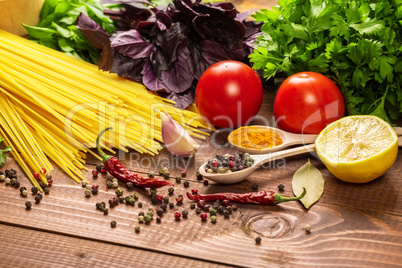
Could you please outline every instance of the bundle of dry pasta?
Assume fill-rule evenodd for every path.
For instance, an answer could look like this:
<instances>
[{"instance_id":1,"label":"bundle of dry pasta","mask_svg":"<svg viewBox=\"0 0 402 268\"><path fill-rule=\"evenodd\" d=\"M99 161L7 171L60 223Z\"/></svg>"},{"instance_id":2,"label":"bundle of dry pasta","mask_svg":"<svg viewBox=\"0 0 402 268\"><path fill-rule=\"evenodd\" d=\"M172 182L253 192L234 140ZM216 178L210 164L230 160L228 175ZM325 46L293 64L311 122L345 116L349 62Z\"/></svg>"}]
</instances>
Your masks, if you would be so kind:
<instances>
[{"instance_id":1,"label":"bundle of dry pasta","mask_svg":"<svg viewBox=\"0 0 402 268\"><path fill-rule=\"evenodd\" d=\"M115 131L110 133L107 140L102 140L103 148L113 153L112 147L126 151L131 148L141 153L156 154L162 149L161 122L155 111L155 106L161 106L168 111L170 115L192 135L202 139L209 134L198 128L211 129L193 107L187 110L176 109L172 102L148 91L143 85L121 78L114 74L98 71L97 66L79 60L4 31L0 32L0 133L5 139L6 143L14 148L13 155L34 185L39 186L31 174L38 173L42 182L47 183L45 177L40 171L44 168L49 171L53 169L48 157L76 181L84 180L80 170L85 169L85 154L93 152L87 148L94 148L97 133L109 125Z\"/></svg>"}]
</instances>

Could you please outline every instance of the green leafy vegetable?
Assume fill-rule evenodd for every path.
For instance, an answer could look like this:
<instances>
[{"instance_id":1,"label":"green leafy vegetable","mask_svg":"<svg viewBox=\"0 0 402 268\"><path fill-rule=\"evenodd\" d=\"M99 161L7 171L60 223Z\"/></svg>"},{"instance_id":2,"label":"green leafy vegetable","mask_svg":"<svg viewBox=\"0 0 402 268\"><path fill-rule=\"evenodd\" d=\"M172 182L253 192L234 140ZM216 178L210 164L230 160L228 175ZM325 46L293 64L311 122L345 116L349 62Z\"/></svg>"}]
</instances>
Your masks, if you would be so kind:
<instances>
[{"instance_id":1,"label":"green leafy vegetable","mask_svg":"<svg viewBox=\"0 0 402 268\"><path fill-rule=\"evenodd\" d=\"M324 189L325 182L321 173L315 166L311 164L309 159L308 162L296 171L293 177L292 182L292 187L293 191L296 196L300 195L303 191L304 187L307 191L306 195L300 200L302 202L306 209L310 208L315 202L319 200L323 193Z\"/></svg>"},{"instance_id":2,"label":"green leafy vegetable","mask_svg":"<svg viewBox=\"0 0 402 268\"><path fill-rule=\"evenodd\" d=\"M111 33L115 31L115 27L113 21L107 16L103 14L104 6L100 4L100 0L45 0L40 13L40 22L35 26L24 25L31 39L45 46L58 50L75 57L91 63L98 64L100 57L100 50L96 49L74 25L78 16L83 12L100 25L107 33Z\"/></svg>"},{"instance_id":3,"label":"green leafy vegetable","mask_svg":"<svg viewBox=\"0 0 402 268\"><path fill-rule=\"evenodd\" d=\"M7 146L6 148L2 149L0 149L0 167L4 164L7 158L5 154L6 152L10 152L12 150L11 146ZM0 139L0 143L4 141L4 140L1 136Z\"/></svg>"},{"instance_id":4,"label":"green leafy vegetable","mask_svg":"<svg viewBox=\"0 0 402 268\"><path fill-rule=\"evenodd\" d=\"M258 21L264 23L261 29L263 34L256 41L257 48L250 57L255 69L263 70L263 75L267 79L275 76L277 72L283 72L288 76L301 71L312 71L321 73L334 79L339 85L345 99L347 109L349 114L374 114L389 122L398 118L402 117L402 16L402 1L398 0L380 1L352 0L278 0L278 6L270 10L262 10L253 16Z\"/></svg>"}]
</instances>

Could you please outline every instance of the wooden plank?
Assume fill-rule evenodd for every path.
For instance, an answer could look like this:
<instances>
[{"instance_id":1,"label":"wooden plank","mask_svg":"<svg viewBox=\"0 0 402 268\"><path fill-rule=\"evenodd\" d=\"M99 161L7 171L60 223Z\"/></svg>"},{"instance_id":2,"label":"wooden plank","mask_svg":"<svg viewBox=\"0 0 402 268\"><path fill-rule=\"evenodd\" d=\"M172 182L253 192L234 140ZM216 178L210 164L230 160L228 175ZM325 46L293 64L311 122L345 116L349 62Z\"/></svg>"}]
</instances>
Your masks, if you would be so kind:
<instances>
[{"instance_id":1,"label":"wooden plank","mask_svg":"<svg viewBox=\"0 0 402 268\"><path fill-rule=\"evenodd\" d=\"M23 228L0 224L0 261L0 267L54 267L58 268L63 267L168 267L193 267L197 268L212 267L228 267L215 263L179 257L173 255L161 254L125 246L120 246L115 244L92 241L88 239L84 239Z\"/></svg>"}]
</instances>

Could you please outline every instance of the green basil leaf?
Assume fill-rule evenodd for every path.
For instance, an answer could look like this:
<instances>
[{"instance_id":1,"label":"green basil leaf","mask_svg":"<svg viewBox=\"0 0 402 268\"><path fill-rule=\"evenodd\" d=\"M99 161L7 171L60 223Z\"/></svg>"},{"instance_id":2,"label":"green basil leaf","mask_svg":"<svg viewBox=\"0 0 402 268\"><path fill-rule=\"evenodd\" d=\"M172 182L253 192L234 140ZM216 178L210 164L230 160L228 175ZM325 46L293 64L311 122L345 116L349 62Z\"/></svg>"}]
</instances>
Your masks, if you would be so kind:
<instances>
[{"instance_id":1,"label":"green basil leaf","mask_svg":"<svg viewBox=\"0 0 402 268\"><path fill-rule=\"evenodd\" d=\"M303 204L306 209L310 208L313 204L319 200L323 193L324 189L325 182L321 172L308 160L308 162L296 171L293 177L292 181L292 185L293 193L297 196L303 192L303 188L305 188L307 192L305 196L300 200Z\"/></svg>"}]
</instances>

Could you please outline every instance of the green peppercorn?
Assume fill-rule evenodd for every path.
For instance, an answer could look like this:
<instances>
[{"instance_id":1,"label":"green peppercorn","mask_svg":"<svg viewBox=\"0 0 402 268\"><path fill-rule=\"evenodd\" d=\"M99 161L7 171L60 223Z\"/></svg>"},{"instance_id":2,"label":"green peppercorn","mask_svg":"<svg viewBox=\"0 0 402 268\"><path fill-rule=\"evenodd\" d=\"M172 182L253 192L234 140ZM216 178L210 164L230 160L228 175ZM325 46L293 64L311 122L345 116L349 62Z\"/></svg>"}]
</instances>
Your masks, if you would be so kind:
<instances>
[{"instance_id":1,"label":"green peppercorn","mask_svg":"<svg viewBox=\"0 0 402 268\"><path fill-rule=\"evenodd\" d=\"M154 211L148 211L146 215L149 215L152 219L154 215Z\"/></svg>"},{"instance_id":2,"label":"green peppercorn","mask_svg":"<svg viewBox=\"0 0 402 268\"><path fill-rule=\"evenodd\" d=\"M163 168L162 170L161 168L158 172L160 176L162 176L164 172Z\"/></svg>"},{"instance_id":3,"label":"green peppercorn","mask_svg":"<svg viewBox=\"0 0 402 268\"><path fill-rule=\"evenodd\" d=\"M209 211L209 212L211 216L215 216L217 214L217 210L216 210L213 208L212 207Z\"/></svg>"},{"instance_id":4,"label":"green peppercorn","mask_svg":"<svg viewBox=\"0 0 402 268\"><path fill-rule=\"evenodd\" d=\"M152 217L148 214L147 214L143 217L145 222L146 223L150 223L152 219Z\"/></svg>"},{"instance_id":5,"label":"green peppercorn","mask_svg":"<svg viewBox=\"0 0 402 268\"><path fill-rule=\"evenodd\" d=\"M148 175L149 178L154 178L155 174L154 176L154 172L149 172Z\"/></svg>"},{"instance_id":6,"label":"green peppercorn","mask_svg":"<svg viewBox=\"0 0 402 268\"><path fill-rule=\"evenodd\" d=\"M142 202L139 202L138 205L139 208L142 208L143 206Z\"/></svg>"},{"instance_id":7,"label":"green peppercorn","mask_svg":"<svg viewBox=\"0 0 402 268\"><path fill-rule=\"evenodd\" d=\"M144 220L144 216L143 215L139 215L138 217L138 221L141 222L145 221Z\"/></svg>"},{"instance_id":8,"label":"green peppercorn","mask_svg":"<svg viewBox=\"0 0 402 268\"><path fill-rule=\"evenodd\" d=\"M26 210L30 210L32 206L32 203L29 201L27 201L25 202Z\"/></svg>"},{"instance_id":9,"label":"green peppercorn","mask_svg":"<svg viewBox=\"0 0 402 268\"><path fill-rule=\"evenodd\" d=\"M127 189L132 189L134 186L132 182L127 182L126 185Z\"/></svg>"},{"instance_id":10,"label":"green peppercorn","mask_svg":"<svg viewBox=\"0 0 402 268\"><path fill-rule=\"evenodd\" d=\"M181 177L175 177L175 179L176 183L180 183L181 181Z\"/></svg>"},{"instance_id":11,"label":"green peppercorn","mask_svg":"<svg viewBox=\"0 0 402 268\"><path fill-rule=\"evenodd\" d=\"M260 244L262 239L261 240L261 236L260 238L259 236L255 238L255 242L258 244Z\"/></svg>"},{"instance_id":12,"label":"green peppercorn","mask_svg":"<svg viewBox=\"0 0 402 268\"><path fill-rule=\"evenodd\" d=\"M86 189L84 193L86 197L90 197L92 193L93 192L89 189Z\"/></svg>"},{"instance_id":13,"label":"green peppercorn","mask_svg":"<svg viewBox=\"0 0 402 268\"><path fill-rule=\"evenodd\" d=\"M35 187L35 186L31 188L32 195L33 193L34 195L37 194L39 189L37 188L39 187Z\"/></svg>"},{"instance_id":14,"label":"green peppercorn","mask_svg":"<svg viewBox=\"0 0 402 268\"><path fill-rule=\"evenodd\" d=\"M217 219L218 218L214 215L212 216L211 217L211 221L212 223L216 223Z\"/></svg>"},{"instance_id":15,"label":"green peppercorn","mask_svg":"<svg viewBox=\"0 0 402 268\"><path fill-rule=\"evenodd\" d=\"M123 194L123 190L121 188L117 188L115 192L117 196L122 196Z\"/></svg>"},{"instance_id":16,"label":"green peppercorn","mask_svg":"<svg viewBox=\"0 0 402 268\"><path fill-rule=\"evenodd\" d=\"M136 225L134 228L134 229L136 233L140 232L140 228L141 229L139 225Z\"/></svg>"},{"instance_id":17,"label":"green peppercorn","mask_svg":"<svg viewBox=\"0 0 402 268\"><path fill-rule=\"evenodd\" d=\"M137 192L132 195L135 200L138 200L139 198L139 194Z\"/></svg>"},{"instance_id":18,"label":"green peppercorn","mask_svg":"<svg viewBox=\"0 0 402 268\"><path fill-rule=\"evenodd\" d=\"M184 181L183 184L184 187L187 188L189 187L189 181Z\"/></svg>"},{"instance_id":19,"label":"green peppercorn","mask_svg":"<svg viewBox=\"0 0 402 268\"><path fill-rule=\"evenodd\" d=\"M125 199L126 204L135 205L135 201L134 197L130 196L126 196Z\"/></svg>"},{"instance_id":20,"label":"green peppercorn","mask_svg":"<svg viewBox=\"0 0 402 268\"><path fill-rule=\"evenodd\" d=\"M115 228L117 225L116 221L111 221L111 228Z\"/></svg>"}]
</instances>

